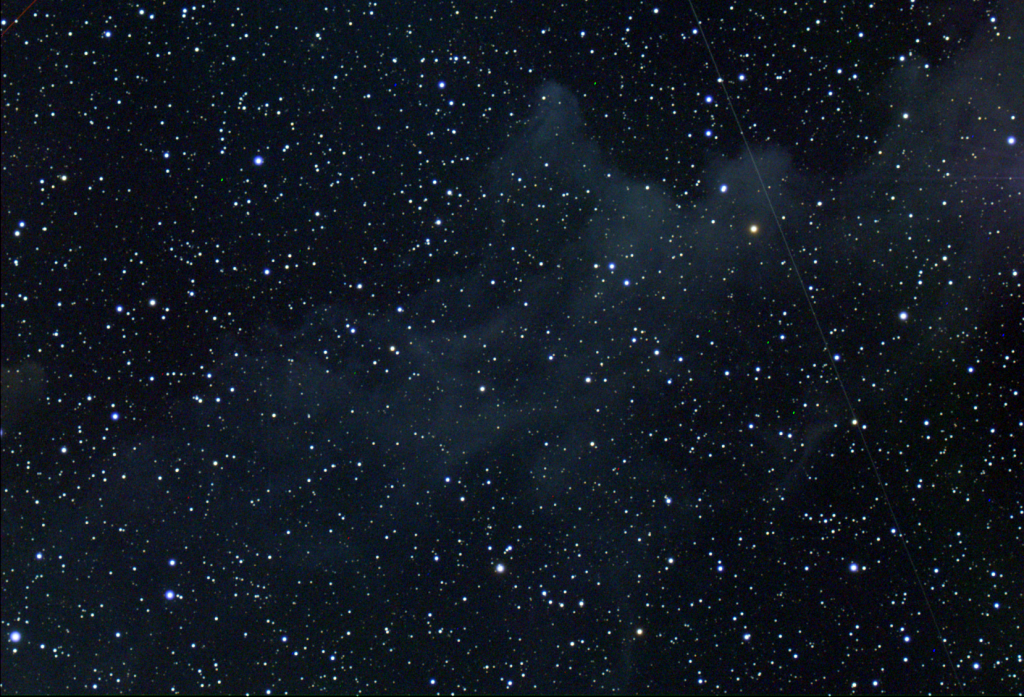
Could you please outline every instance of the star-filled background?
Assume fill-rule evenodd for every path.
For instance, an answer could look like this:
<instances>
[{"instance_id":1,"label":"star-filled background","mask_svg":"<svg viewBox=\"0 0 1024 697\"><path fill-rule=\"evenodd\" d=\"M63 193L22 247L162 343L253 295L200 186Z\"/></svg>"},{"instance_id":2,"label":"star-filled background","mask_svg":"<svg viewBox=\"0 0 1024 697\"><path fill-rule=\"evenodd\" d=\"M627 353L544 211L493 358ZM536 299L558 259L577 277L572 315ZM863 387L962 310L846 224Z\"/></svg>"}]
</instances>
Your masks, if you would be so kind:
<instances>
[{"instance_id":1,"label":"star-filled background","mask_svg":"<svg viewBox=\"0 0 1024 697\"><path fill-rule=\"evenodd\" d=\"M1017 692L1022 686L1022 291L1024 224L1024 5L1018 2L694 2L703 36L688 3L587 2L37 2L2 2L2 692L242 692Z\"/></svg>"}]
</instances>

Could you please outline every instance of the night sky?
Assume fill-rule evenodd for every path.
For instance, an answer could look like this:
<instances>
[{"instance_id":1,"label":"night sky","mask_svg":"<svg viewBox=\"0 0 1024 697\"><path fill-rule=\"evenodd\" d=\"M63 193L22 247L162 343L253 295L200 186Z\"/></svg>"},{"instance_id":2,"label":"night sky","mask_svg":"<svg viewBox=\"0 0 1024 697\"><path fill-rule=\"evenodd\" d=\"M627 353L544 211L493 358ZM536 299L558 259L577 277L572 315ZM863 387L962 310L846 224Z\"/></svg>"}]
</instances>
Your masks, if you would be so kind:
<instances>
[{"instance_id":1,"label":"night sky","mask_svg":"<svg viewBox=\"0 0 1024 697\"><path fill-rule=\"evenodd\" d=\"M1024 2L708 2L676 2L264 2L137 3L39 1L13 25L29 0L2 0L2 599L0 687L4 693L651 692L1021 693L1024 674L1023 572L1024 352Z\"/></svg>"}]
</instances>

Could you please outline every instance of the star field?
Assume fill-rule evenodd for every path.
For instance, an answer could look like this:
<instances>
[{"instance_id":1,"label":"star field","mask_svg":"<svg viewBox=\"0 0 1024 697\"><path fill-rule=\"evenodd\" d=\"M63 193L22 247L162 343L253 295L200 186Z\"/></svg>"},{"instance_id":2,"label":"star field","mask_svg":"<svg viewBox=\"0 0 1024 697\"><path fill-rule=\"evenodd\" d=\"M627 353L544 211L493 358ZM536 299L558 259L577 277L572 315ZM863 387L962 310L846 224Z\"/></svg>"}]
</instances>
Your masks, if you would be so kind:
<instances>
[{"instance_id":1,"label":"star field","mask_svg":"<svg viewBox=\"0 0 1024 697\"><path fill-rule=\"evenodd\" d=\"M625 3L299 3L94 3L2 8L2 555L0 687L6 693L722 693L1019 693L1024 666L1020 576L1024 213L1024 14L1019 3Z\"/></svg>"}]
</instances>

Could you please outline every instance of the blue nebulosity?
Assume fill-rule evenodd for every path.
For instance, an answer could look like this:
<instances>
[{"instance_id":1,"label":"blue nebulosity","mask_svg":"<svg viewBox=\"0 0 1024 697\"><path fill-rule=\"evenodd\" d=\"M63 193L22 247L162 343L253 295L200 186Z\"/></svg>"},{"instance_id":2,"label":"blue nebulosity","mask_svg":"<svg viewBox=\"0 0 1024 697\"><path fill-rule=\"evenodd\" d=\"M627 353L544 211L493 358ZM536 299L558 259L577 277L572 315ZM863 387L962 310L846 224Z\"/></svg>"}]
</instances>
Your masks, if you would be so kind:
<instances>
[{"instance_id":1,"label":"blue nebulosity","mask_svg":"<svg viewBox=\"0 0 1024 697\"><path fill-rule=\"evenodd\" d=\"M544 5L529 11L416 6L121 10L89 6L86 20L29 12L5 34L3 117L3 569L2 692L317 692L1012 691L1019 681L1012 542L1019 537L1017 392L1022 202L1019 149L1021 10L784 5L761 9L694 3L730 97L725 96L689 9ZM906 552L936 613L931 622Z\"/></svg>"}]
</instances>

